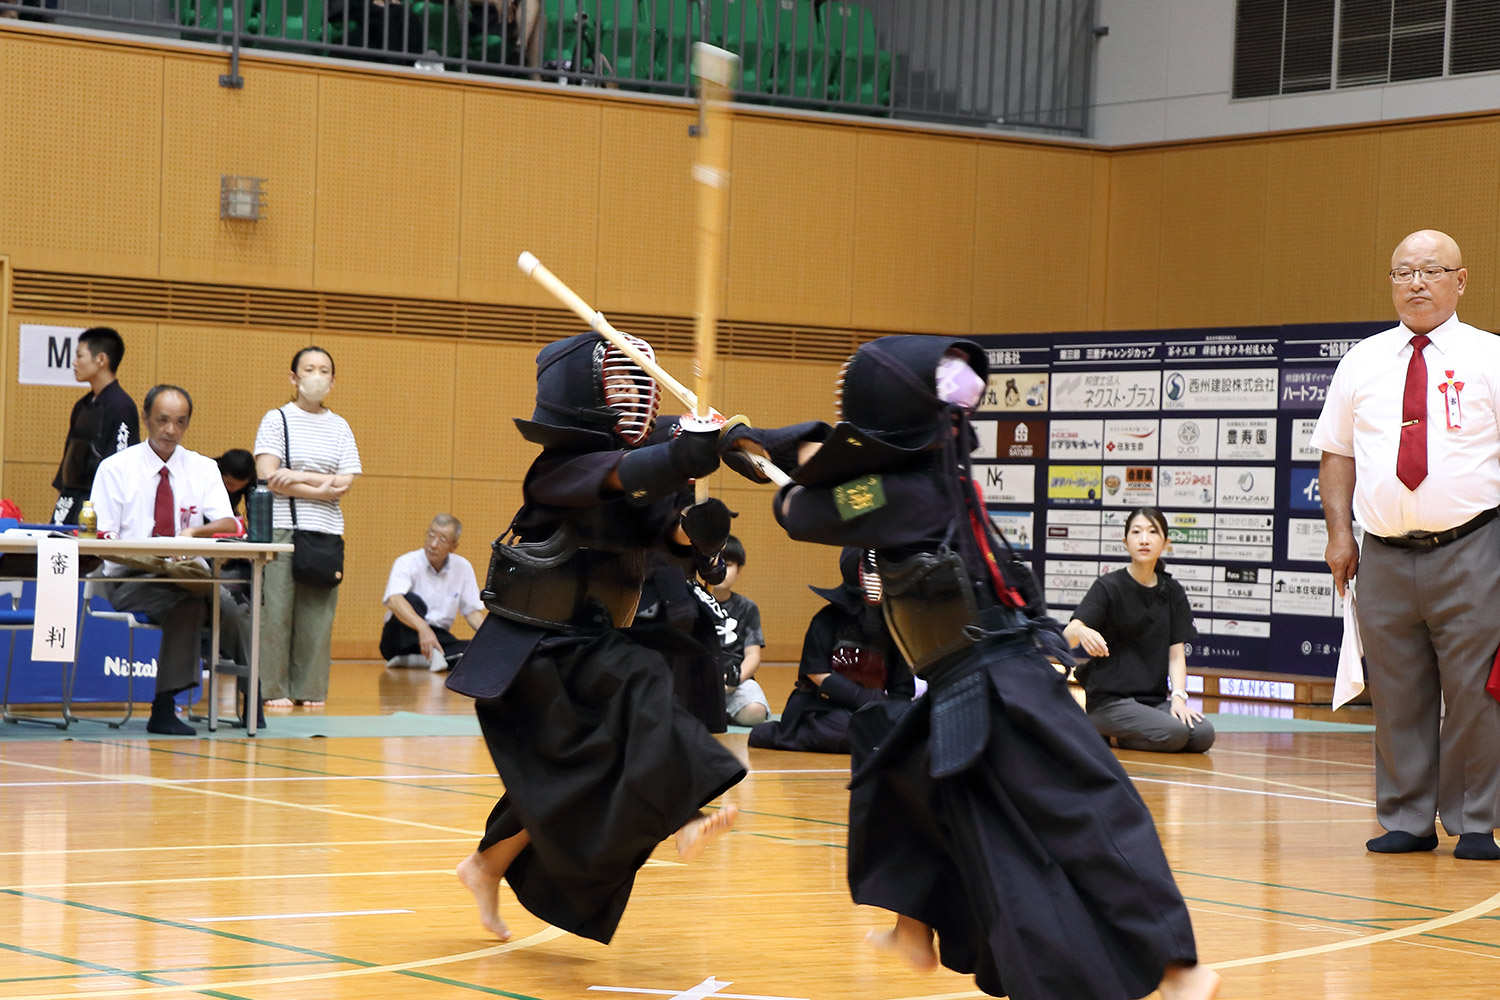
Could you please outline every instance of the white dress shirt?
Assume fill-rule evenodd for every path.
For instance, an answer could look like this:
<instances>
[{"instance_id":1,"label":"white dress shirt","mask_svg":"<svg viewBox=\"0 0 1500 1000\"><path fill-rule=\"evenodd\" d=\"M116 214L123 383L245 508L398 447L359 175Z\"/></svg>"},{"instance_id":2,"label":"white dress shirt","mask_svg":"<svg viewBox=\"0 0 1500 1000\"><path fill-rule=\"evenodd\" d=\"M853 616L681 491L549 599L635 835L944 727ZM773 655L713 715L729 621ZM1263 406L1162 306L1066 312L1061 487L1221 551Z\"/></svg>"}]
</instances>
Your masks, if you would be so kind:
<instances>
[{"instance_id":1,"label":"white dress shirt","mask_svg":"<svg viewBox=\"0 0 1500 1000\"><path fill-rule=\"evenodd\" d=\"M90 497L96 513L98 532L127 540L151 538L155 528L155 508L160 469L166 468L174 499L176 533L220 518L234 516L216 461L178 445L165 464L148 443L144 441L103 459L98 468ZM128 572L126 567L106 562L106 575L119 576Z\"/></svg>"},{"instance_id":2,"label":"white dress shirt","mask_svg":"<svg viewBox=\"0 0 1500 1000\"><path fill-rule=\"evenodd\" d=\"M450 630L458 614L466 615L483 609L472 564L465 557L449 553L441 570L434 570L424 550L419 549L399 556L393 564L382 600L413 592L425 602L427 608L424 618L431 626ZM388 610L385 616L388 620L392 613Z\"/></svg>"},{"instance_id":3,"label":"white dress shirt","mask_svg":"<svg viewBox=\"0 0 1500 1000\"><path fill-rule=\"evenodd\" d=\"M1313 448L1355 459L1356 475L1353 508L1355 519L1368 531L1383 537L1448 530L1500 504L1500 419L1496 419L1500 396L1500 337L1460 322L1455 315L1428 334L1431 341L1422 352L1427 372L1427 477L1412 491L1395 477L1404 392L1413 333L1403 325L1376 334L1353 346L1338 364L1311 441Z\"/></svg>"}]
</instances>

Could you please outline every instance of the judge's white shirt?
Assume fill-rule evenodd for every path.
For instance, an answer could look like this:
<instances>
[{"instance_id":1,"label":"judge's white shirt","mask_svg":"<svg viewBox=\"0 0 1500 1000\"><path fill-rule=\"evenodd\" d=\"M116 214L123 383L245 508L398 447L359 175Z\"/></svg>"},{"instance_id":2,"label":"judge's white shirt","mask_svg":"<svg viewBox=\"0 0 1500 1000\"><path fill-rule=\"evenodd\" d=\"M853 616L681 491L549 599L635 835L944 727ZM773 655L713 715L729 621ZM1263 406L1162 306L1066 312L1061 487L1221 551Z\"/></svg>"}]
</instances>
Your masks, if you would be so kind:
<instances>
[{"instance_id":1,"label":"judge's white shirt","mask_svg":"<svg viewBox=\"0 0 1500 1000\"><path fill-rule=\"evenodd\" d=\"M100 464L93 483L90 498L96 512L98 532L127 540L151 538L155 527L155 510L160 470L166 467L173 494L175 534L220 518L234 516L216 461L181 446L176 447L167 461L163 462L148 442L144 441L105 458ZM117 576L128 572L127 567L106 561L106 575Z\"/></svg>"},{"instance_id":2,"label":"judge's white shirt","mask_svg":"<svg viewBox=\"0 0 1500 1000\"><path fill-rule=\"evenodd\" d=\"M404 595L413 592L423 600L427 607L424 619L432 626L450 630L458 614L466 615L483 609L472 564L464 557L449 552L441 571L434 571L424 550L419 549L399 556L393 564L381 602L395 595ZM388 610L385 616L387 620L392 616Z\"/></svg>"},{"instance_id":3,"label":"judge's white shirt","mask_svg":"<svg viewBox=\"0 0 1500 1000\"><path fill-rule=\"evenodd\" d=\"M1355 459L1356 475L1353 508L1355 519L1367 530L1382 537L1448 530L1500 504L1500 337L1460 322L1455 315L1428 334L1431 340L1422 353L1426 366L1427 477L1412 491L1395 476L1406 378L1412 351L1412 331L1401 325L1378 333L1353 346L1339 362L1310 443L1315 449Z\"/></svg>"}]
</instances>

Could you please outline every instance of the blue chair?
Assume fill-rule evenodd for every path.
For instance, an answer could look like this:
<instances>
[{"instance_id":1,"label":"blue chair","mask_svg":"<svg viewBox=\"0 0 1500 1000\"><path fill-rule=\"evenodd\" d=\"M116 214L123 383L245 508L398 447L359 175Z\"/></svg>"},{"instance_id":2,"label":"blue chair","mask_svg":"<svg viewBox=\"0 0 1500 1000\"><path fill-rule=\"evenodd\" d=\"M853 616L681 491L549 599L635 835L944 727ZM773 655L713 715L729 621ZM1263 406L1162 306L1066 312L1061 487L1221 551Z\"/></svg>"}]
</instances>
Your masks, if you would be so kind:
<instances>
[{"instance_id":1,"label":"blue chair","mask_svg":"<svg viewBox=\"0 0 1500 1000\"><path fill-rule=\"evenodd\" d=\"M0 607L0 629L9 633L10 640L4 688L0 700L0 718L9 723L30 722L54 726L60 729L66 729L70 722L67 710L68 684L72 675L65 667L63 671L64 689L62 694L63 714L61 718L30 716L12 712L10 708L10 687L17 633L32 630L35 623L35 607L21 607L16 595L8 595L8 607Z\"/></svg>"}]
</instances>

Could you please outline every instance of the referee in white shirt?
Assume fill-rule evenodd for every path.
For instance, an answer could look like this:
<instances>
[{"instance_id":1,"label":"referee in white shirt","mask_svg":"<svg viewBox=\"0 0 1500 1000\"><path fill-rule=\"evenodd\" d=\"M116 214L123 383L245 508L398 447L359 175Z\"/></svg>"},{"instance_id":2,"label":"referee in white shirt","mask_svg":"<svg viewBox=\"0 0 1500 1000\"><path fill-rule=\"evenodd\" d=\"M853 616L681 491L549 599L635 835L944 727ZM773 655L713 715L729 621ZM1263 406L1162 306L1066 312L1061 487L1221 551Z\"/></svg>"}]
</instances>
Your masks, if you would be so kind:
<instances>
[{"instance_id":1,"label":"referee in white shirt","mask_svg":"<svg viewBox=\"0 0 1500 1000\"><path fill-rule=\"evenodd\" d=\"M148 439L104 459L97 469L90 497L96 512L100 535L128 540L178 536L205 537L237 530L237 524L215 460L179 446L192 415L192 401L185 389L159 384L146 393L143 410ZM200 683L200 636L209 612L208 595L163 582L123 582L112 585L106 596L116 610L141 612L162 629L153 703L146 729L155 734L195 735L196 730L176 716L174 698L179 692ZM221 602L221 646L240 663L247 663L248 613L232 601ZM118 563L106 562L106 576L128 578L132 570Z\"/></svg>"},{"instance_id":2,"label":"referee in white shirt","mask_svg":"<svg viewBox=\"0 0 1500 1000\"><path fill-rule=\"evenodd\" d=\"M1434 850L1439 844L1434 819L1459 838L1453 854L1463 860L1500 860L1493 832L1500 819L1500 705L1483 690L1500 641L1500 419L1500 338L1458 321L1455 308L1468 280L1457 244L1446 234L1424 229L1405 238L1392 255L1390 277L1399 325L1358 342L1339 362L1311 443L1322 451L1319 483L1329 538L1325 555L1341 595L1358 570L1358 617L1375 714L1377 820L1387 832L1366 842L1370 852L1393 853ZM1363 550L1356 546L1350 512L1365 531Z\"/></svg>"},{"instance_id":3,"label":"referee in white shirt","mask_svg":"<svg viewBox=\"0 0 1500 1000\"><path fill-rule=\"evenodd\" d=\"M426 533L423 548L402 554L393 563L382 600L388 610L380 642L380 652L388 667L427 667L434 672L446 670L466 649L469 641L456 638L449 630L460 613L476 631L486 616L471 562L454 552L463 529L460 521L449 513L435 515Z\"/></svg>"}]
</instances>

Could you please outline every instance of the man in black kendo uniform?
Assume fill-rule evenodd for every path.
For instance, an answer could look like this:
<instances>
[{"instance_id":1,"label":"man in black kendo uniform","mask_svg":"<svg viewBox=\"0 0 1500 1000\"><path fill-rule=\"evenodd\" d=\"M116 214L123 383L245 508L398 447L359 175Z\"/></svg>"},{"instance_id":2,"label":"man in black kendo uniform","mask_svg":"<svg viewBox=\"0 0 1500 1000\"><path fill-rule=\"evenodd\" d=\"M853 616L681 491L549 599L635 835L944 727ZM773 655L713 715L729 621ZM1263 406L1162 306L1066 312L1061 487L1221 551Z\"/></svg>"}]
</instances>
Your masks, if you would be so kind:
<instances>
[{"instance_id":1,"label":"man in black kendo uniform","mask_svg":"<svg viewBox=\"0 0 1500 1000\"><path fill-rule=\"evenodd\" d=\"M1043 651L1066 658L1060 627L1046 615L1034 581L994 531L970 478L968 455L975 441L967 416L982 394L988 373L985 351L972 342L898 335L863 345L842 376L842 421L819 447L803 446L792 484L778 492L774 514L794 539L876 549L886 620L914 671L929 683L928 693L905 708L893 700L879 701L854 714L848 872L853 901L895 911L897 926L870 939L920 969L935 968L934 931L944 966L973 975L980 990L1018 1000L1079 1000L1140 997L1158 988L1167 1000L1202 1000L1217 994L1218 974L1197 963L1192 926L1146 807ZM735 430L752 440L765 432Z\"/></svg>"},{"instance_id":2,"label":"man in black kendo uniform","mask_svg":"<svg viewBox=\"0 0 1500 1000\"><path fill-rule=\"evenodd\" d=\"M814 614L805 633L797 679L780 718L753 726L748 738L750 747L806 752L851 753L848 730L853 713L867 704L889 698L908 703L914 695L914 679L884 620L880 605L880 583L871 550L844 548L840 556L841 585L829 588L809 587L830 602Z\"/></svg>"},{"instance_id":3,"label":"man in black kendo uniform","mask_svg":"<svg viewBox=\"0 0 1500 1000\"><path fill-rule=\"evenodd\" d=\"M106 327L90 327L79 335L75 350L73 373L75 380L89 384L90 391L77 401L71 411L63 455L52 483L58 495L51 521L55 524L77 524L83 502L89 499L96 471L102 459L139 443L139 409L118 381L118 368L123 358L125 344L116 330Z\"/></svg>"},{"instance_id":4,"label":"man in black kendo uniform","mask_svg":"<svg viewBox=\"0 0 1500 1000\"><path fill-rule=\"evenodd\" d=\"M719 466L719 429L687 427L664 443L643 445L655 422L659 391L656 383L621 351L591 332L552 343L538 354L536 408L532 419L515 421L524 438L543 447L523 480L523 502L506 535L496 542L483 597L489 612L447 685L476 700L476 715L506 792L491 813L477 850L460 864L456 874L475 897L483 925L504 940L511 936L498 911L498 882L503 875L524 907L547 923L607 944L629 898L635 875L661 840L675 833L679 855L689 860L734 822L732 803L706 816L698 810L746 776L738 760L676 702L664 657L629 631L646 571L646 550L659 547L678 557L694 556L711 573L729 531L730 511L717 499L683 509L677 498L693 478L709 475Z\"/></svg>"}]
</instances>

